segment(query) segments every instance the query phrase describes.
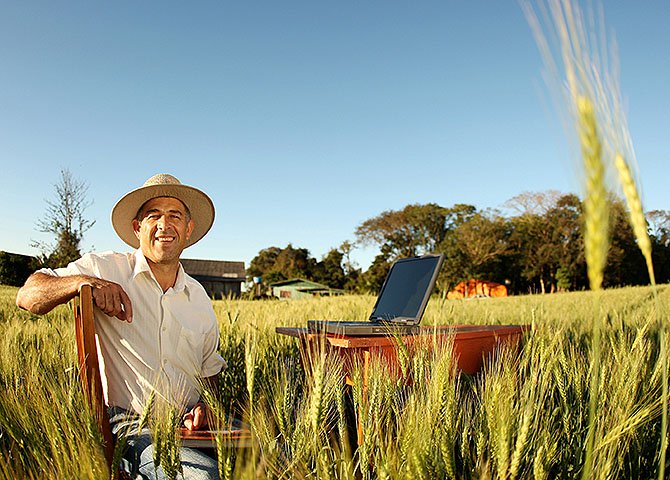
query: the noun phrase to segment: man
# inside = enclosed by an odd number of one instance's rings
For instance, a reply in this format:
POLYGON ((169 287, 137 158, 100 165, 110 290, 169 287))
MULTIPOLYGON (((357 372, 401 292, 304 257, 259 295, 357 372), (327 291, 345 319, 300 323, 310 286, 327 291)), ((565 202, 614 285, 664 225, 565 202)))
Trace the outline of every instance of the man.
MULTIPOLYGON (((202 238, 210 229, 214 219, 214 207, 210 198, 200 190, 183 184, 171 175, 157 174, 119 200, 112 211, 112 225, 122 240, 137 250, 133 253, 122 254, 111 252, 85 255, 65 268, 40 270, 32 275, 18 292, 16 305, 36 314, 44 314, 77 295, 82 285, 92 285, 99 358, 104 398, 109 408, 113 432, 118 435, 120 427, 143 412, 150 397, 185 408, 184 425, 190 429, 203 428, 207 421, 207 406, 199 399, 202 384, 217 385, 217 376, 226 364, 217 352, 219 336, 218 325, 211 302, 202 286, 185 273, 179 261, 182 251, 202 238)), ((155 469, 149 431, 145 430, 128 438, 127 465, 142 478, 162 478, 162 468, 155 469)), ((199 451, 183 448, 181 454, 185 478, 218 478, 216 461, 199 451)))

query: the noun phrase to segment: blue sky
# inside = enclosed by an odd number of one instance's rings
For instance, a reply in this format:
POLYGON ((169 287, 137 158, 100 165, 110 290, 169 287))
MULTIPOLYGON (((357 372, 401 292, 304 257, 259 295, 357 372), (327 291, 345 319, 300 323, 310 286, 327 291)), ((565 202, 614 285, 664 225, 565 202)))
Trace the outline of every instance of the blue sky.
MULTIPOLYGON (((523 191, 580 192, 576 154, 544 81, 542 59, 517 1, 444 1, 407 2, 381 0, 361 2, 262 1, 242 2, 91 2, 5 1, 0 8, 0 154, 1 250, 32 254, 31 240, 49 240, 34 224, 42 216, 62 167, 88 183, 93 204, 85 214, 97 222, 84 238, 83 250, 126 250, 125 245, 114 235, 108 216, 117 199, 155 173, 167 172, 211 194, 218 212, 211 234, 183 254, 187 257, 250 261, 262 248, 289 244, 306 248, 317 258, 349 239, 359 223, 388 209, 399 209, 410 203, 473 204, 480 208, 496 208, 523 191)), ((670 209, 670 87, 670 1, 626 2, 605 4, 606 25, 617 41, 621 71, 620 82, 637 157, 646 209, 670 209)), ((365 268, 377 250, 362 247, 353 256, 365 268)))

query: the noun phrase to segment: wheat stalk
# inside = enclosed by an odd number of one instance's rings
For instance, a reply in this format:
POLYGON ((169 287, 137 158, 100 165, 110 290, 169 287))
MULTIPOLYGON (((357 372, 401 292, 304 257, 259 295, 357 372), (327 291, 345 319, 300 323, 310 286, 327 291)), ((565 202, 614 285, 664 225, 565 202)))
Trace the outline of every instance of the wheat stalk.
MULTIPOLYGON (((654 288, 656 284, 653 264, 651 243, 648 232, 647 225, 638 188, 630 170, 628 163, 621 154, 617 153, 615 157, 615 165, 629 210, 629 218, 639 247, 645 259, 651 284, 654 288)), ((661 325, 659 341, 661 348, 660 361, 663 367, 662 388, 662 415, 660 456, 659 463, 659 480, 662 478, 665 467, 667 444, 668 398, 668 386, 667 351, 665 347, 665 325, 661 325)), ((660 301, 657 289, 653 288, 656 305, 657 319, 660 319, 660 301)))
MULTIPOLYGON (((585 223, 584 238, 587 272, 590 288, 595 291, 601 291, 609 246, 609 213, 608 196, 605 180, 604 148, 598 127, 601 120, 607 134, 605 147, 609 148, 616 143, 616 134, 622 130, 613 126, 617 118, 611 113, 620 111, 614 78, 603 66, 606 56, 601 57, 598 42, 590 44, 583 18, 579 5, 571 0, 554 0, 549 2, 554 27, 570 96, 575 108, 574 112, 585 177, 584 219, 585 223)), ((594 300, 592 330, 589 420, 584 467, 582 476, 585 480, 590 478, 593 470, 593 459, 596 430, 596 413, 600 392, 601 334, 600 295, 595 295, 594 300)), ((556 68, 549 45, 541 31, 540 23, 531 8, 526 5, 526 13, 548 67, 555 72, 556 68)))
POLYGON ((160 398, 155 403, 152 417, 150 418, 151 434, 153 446, 153 458, 155 471, 162 467, 166 477, 172 480, 176 479, 178 474, 183 474, 183 470, 180 457, 181 446, 181 442, 179 438, 178 430, 181 423, 181 416, 176 407, 172 405, 164 399, 160 398))
POLYGON ((249 413, 250 422, 253 420, 254 395, 255 385, 255 378, 258 361, 257 340, 255 332, 246 333, 244 345, 244 362, 246 377, 246 388, 248 397, 249 413))
MULTIPOLYGON (((589 355, 586 346, 590 327, 582 320, 593 313, 593 292, 573 292, 553 297, 522 296, 458 304, 450 311, 429 302, 429 314, 438 317, 437 323, 512 323, 536 315, 538 328, 527 340, 517 363, 506 373, 493 369, 491 375, 451 377, 440 368, 440 357, 412 347, 409 353, 429 360, 417 362, 415 383, 398 388, 382 362, 372 360, 371 391, 379 389, 379 399, 371 398, 369 408, 353 411, 366 416, 367 451, 355 450, 350 463, 342 462, 337 444, 338 398, 327 396, 326 430, 333 435, 317 437, 313 435, 309 414, 311 385, 305 385, 296 345, 278 340, 273 327, 289 323, 274 302, 241 302, 240 332, 258 331, 255 370, 254 444, 258 445, 255 456, 244 450, 232 464, 225 464, 223 478, 318 478, 320 471, 337 478, 406 478, 413 473, 431 478, 446 478, 449 466, 442 463, 452 446, 447 443, 453 430, 457 478, 505 478, 491 450, 503 429, 499 422, 510 423, 510 478, 578 478, 583 464, 588 410, 589 355), (417 445, 416 465, 409 455, 417 445), (279 430, 279 417, 285 418, 285 426, 279 430), (445 384, 434 383, 443 374, 445 384), (486 419, 487 412, 499 418, 486 419)), ((77 382, 70 317, 40 323, 20 316, 13 303, 3 306, 0 286, 0 386, 0 478, 103 478, 100 468, 93 474, 71 461, 87 464, 95 449, 100 450, 98 464, 105 461, 89 423, 90 412, 82 411, 83 394, 77 382), (63 371, 75 367, 65 377, 63 371)), ((601 376, 592 478, 653 478, 659 466, 658 441, 662 361, 654 361, 658 348, 652 322, 655 307, 647 301, 652 291, 649 287, 600 290, 603 314, 617 321, 611 328, 603 321, 601 376)), ((372 299, 351 297, 294 303, 288 316, 351 316, 352 304, 368 305, 372 299)), ((241 354, 239 363, 229 362, 229 368, 236 368, 240 392, 243 396, 245 371, 241 354)), ((356 381, 358 405, 362 402, 360 371, 356 381)), ((670 287, 658 286, 661 297, 670 295, 670 287)), ((335 382, 341 395, 342 378, 335 382)))
MULTIPOLYGON (((645 259, 651 284, 654 288, 654 294, 656 306, 657 323, 660 323, 660 301, 656 285, 652 256, 651 242, 649 237, 646 220, 642 206, 638 188, 630 170, 628 163, 621 154, 617 153, 615 157, 615 164, 627 203, 629 211, 629 218, 639 247, 645 259)), ((662 415, 660 456, 659 463, 659 480, 662 478, 665 467, 667 444, 668 400, 668 386, 667 351, 665 345, 665 325, 661 325, 659 338, 661 351, 660 356, 660 361, 662 365, 662 415)))
MULTIPOLYGON (((592 290, 601 290, 608 249, 608 223, 609 209, 605 184, 605 170, 601 155, 602 151, 593 104, 588 98, 578 95, 576 98, 578 129, 586 179, 586 196, 584 201, 585 231, 584 237, 588 279, 592 290)), ((591 473, 596 429, 596 413, 599 396, 599 370, 601 359, 601 322, 599 297, 595 297, 592 348, 592 373, 590 386, 589 423, 583 479, 588 479, 591 473)))
POLYGON ((323 432, 323 427, 324 415, 326 407, 325 391, 326 387, 326 374, 324 370, 325 357, 322 355, 312 364, 312 387, 309 398, 309 419, 313 435, 318 436, 323 432))

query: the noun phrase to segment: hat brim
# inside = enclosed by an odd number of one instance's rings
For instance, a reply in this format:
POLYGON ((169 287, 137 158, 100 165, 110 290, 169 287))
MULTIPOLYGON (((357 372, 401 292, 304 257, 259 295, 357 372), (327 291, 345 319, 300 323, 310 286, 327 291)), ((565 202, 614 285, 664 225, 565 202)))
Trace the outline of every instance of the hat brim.
POLYGON ((205 193, 193 187, 177 184, 161 184, 144 186, 130 192, 120 199, 114 207, 111 214, 112 225, 117 234, 125 243, 134 248, 139 248, 139 240, 135 234, 132 223, 142 205, 153 198, 164 197, 171 197, 180 200, 189 210, 194 224, 194 228, 185 248, 194 244, 204 237, 213 224, 215 213, 213 202, 205 193))

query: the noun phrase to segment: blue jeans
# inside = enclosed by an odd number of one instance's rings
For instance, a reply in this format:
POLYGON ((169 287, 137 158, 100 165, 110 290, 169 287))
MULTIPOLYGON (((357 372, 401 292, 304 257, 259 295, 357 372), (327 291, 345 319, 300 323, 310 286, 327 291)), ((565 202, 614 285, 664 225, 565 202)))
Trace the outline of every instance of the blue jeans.
MULTIPOLYGON (((130 473, 133 478, 152 480, 166 480, 167 478, 161 466, 156 469, 153 459, 154 451, 152 443, 150 430, 146 427, 138 432, 139 416, 133 412, 129 412, 119 407, 110 407, 108 411, 112 433, 115 439, 124 432, 128 432, 126 439, 126 448, 121 460, 120 467, 130 473)), ((219 479, 217 462, 213 452, 210 457, 204 450, 182 447, 180 455, 184 480, 202 480, 219 479)), ((180 474, 177 478, 182 478, 180 474)))

